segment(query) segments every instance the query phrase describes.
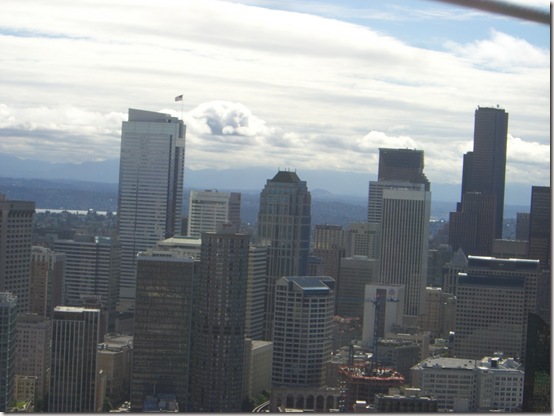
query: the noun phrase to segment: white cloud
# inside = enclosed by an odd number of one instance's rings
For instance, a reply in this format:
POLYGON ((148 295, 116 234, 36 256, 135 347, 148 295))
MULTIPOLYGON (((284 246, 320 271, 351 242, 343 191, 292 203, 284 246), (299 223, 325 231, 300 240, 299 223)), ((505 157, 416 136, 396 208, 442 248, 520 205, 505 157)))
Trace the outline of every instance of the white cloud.
POLYGON ((510 114, 510 129, 525 141, 549 146, 549 65, 545 63, 545 51, 515 36, 491 30, 490 37, 464 45, 451 43, 447 53, 416 48, 368 28, 315 16, 218 1, 118 1, 98 0, 89 2, 57 1, 55 6, 36 0, 25 1, 5 0, 0 18, 0 91, 0 152, 54 160, 87 160, 119 157, 120 128, 128 107, 170 112, 181 118, 181 103, 173 103, 174 96, 184 94, 183 114, 187 127, 187 165, 191 167, 282 166, 316 169, 327 168, 375 173, 378 147, 405 147, 425 150, 427 174, 431 181, 460 181, 461 157, 471 144, 475 106, 500 103, 510 114))

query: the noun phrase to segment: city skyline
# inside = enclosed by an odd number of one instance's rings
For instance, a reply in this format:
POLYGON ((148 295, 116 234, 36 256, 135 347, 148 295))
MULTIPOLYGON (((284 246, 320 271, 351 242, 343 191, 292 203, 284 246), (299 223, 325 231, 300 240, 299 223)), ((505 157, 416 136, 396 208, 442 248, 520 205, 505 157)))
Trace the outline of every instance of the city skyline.
MULTIPOLYGON (((145 2, 131 7, 124 3, 59 4, 44 11, 42 4, 7 2, 0 23, 0 43, 7 54, 2 61, 4 99, 0 100, 0 152, 22 158, 77 162, 117 159, 120 142, 120 131, 128 106, 169 113, 187 124, 187 164, 191 169, 260 166, 306 170, 324 169, 376 174, 379 147, 416 149, 425 151, 427 175, 431 183, 461 183, 462 155, 472 148, 473 110, 478 106, 500 106, 511 114, 508 136, 507 183, 549 184, 550 143, 549 26, 432 1, 399 1, 378 5, 355 1, 281 2, 245 0, 241 2, 206 1, 181 4, 145 2), (182 93, 183 103, 173 100, 182 93), (224 147, 226 158, 218 157, 224 147)), ((546 0, 526 3, 548 9, 546 0)))

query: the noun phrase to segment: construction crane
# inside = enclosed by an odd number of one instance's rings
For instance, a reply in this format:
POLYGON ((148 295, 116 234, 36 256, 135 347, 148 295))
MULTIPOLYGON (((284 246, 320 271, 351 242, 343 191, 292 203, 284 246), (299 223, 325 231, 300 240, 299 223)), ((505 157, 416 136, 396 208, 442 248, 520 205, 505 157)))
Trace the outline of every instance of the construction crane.
POLYGON ((377 352, 378 330, 381 307, 382 304, 386 304, 388 302, 399 302, 399 298, 393 297, 388 298, 386 297, 382 297, 377 295, 375 298, 371 298, 365 299, 370 301, 375 307, 374 325, 373 329, 372 350, 372 356, 371 367, 372 371, 376 366, 377 362, 377 352))

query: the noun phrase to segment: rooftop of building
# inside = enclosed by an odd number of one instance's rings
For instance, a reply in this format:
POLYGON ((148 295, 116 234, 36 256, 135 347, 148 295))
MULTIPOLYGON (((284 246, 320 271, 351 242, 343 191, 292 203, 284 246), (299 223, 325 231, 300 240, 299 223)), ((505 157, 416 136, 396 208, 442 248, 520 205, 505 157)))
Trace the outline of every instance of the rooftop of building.
POLYGON ((329 276, 285 276, 280 279, 284 279, 287 282, 295 285, 304 291, 308 290, 313 291, 326 291, 334 288, 335 280, 329 276))
POLYGON ((453 369, 473 369, 476 367, 478 360, 460 358, 444 357, 432 357, 424 360, 417 364, 412 367, 412 369, 419 369, 419 370, 428 368, 453 369))
POLYGON ((282 170, 284 171, 279 170, 276 175, 275 175, 271 181, 271 182, 290 183, 297 183, 302 182, 296 173, 296 172, 291 171, 287 170, 282 170))

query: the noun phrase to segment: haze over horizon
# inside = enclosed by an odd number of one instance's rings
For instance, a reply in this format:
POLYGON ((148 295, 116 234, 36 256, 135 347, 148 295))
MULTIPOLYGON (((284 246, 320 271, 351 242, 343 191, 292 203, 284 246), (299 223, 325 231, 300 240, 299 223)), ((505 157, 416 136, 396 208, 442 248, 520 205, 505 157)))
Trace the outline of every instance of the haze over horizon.
MULTIPOLYGON (((34 0, 22 2, 7 0, 0 18, 0 44, 4 53, 0 60, 2 96, 0 100, 0 154, 41 161, 83 163, 118 159, 122 124, 129 108, 166 112, 183 119, 187 127, 186 166, 195 171, 206 169, 281 168, 376 175, 379 147, 419 149, 425 151, 425 172, 432 184, 461 184, 463 154, 472 149, 474 108, 501 105, 509 114, 506 184, 550 185, 550 34, 548 26, 433 1, 401 0, 383 3, 329 0, 302 2, 262 0, 222 1, 211 0, 179 2, 171 0, 114 3, 102 0, 80 3, 62 1, 53 6, 34 0), (183 93, 183 103, 173 100, 183 93)), ((548 10, 550 2, 538 0, 524 3, 548 10)))

